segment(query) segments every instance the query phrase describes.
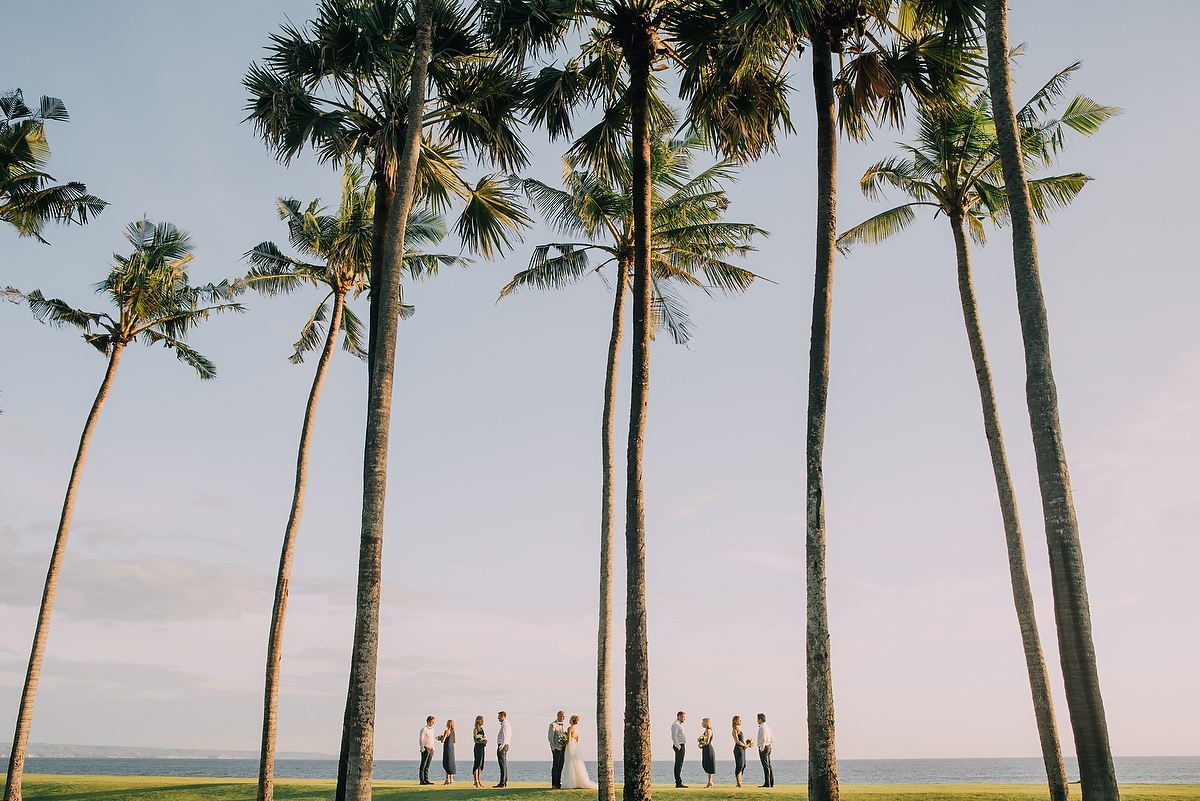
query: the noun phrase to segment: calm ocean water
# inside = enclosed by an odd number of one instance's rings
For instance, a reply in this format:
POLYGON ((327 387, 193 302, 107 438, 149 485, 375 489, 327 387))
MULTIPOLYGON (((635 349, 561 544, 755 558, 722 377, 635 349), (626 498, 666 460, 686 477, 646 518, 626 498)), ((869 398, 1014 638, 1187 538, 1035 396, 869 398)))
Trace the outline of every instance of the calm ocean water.
MULTIPOLYGON (((838 760, 839 778, 843 784, 1041 783, 1046 780, 1041 758, 838 760)), ((257 777, 257 759, 216 759, 48 758, 30 757, 24 771, 34 774, 117 775, 235 778, 257 777)), ((1200 757, 1115 757, 1118 780, 1123 783, 1176 784, 1200 784, 1200 757)), ((331 760, 277 760, 276 776, 280 778, 336 779, 336 762, 331 760)), ((375 762, 374 777, 381 780, 416 780, 419 763, 404 760, 375 762)), ((509 762, 510 781, 549 782, 550 762, 509 762)), ((776 784, 805 784, 807 765, 805 760, 774 760, 776 784)), ((698 760, 685 762, 684 781, 691 785, 704 784, 705 778, 698 760)), ((671 762, 655 761, 651 777, 656 784, 673 782, 671 762)), ((762 771, 757 759, 751 759, 742 781, 753 786, 762 782, 762 771)), ((717 762, 716 783, 733 784, 733 761, 717 762)), ((494 756, 485 764, 484 779, 494 784, 498 775, 494 756)), ((470 761, 459 761, 458 780, 470 782, 470 761)), ((1069 781, 1079 781, 1075 759, 1067 759, 1069 781)), ((442 768, 437 759, 430 774, 437 774, 442 768)), ((621 763, 616 764, 617 780, 621 781, 621 763)), ((591 762, 590 773, 595 777, 595 762, 591 762)))

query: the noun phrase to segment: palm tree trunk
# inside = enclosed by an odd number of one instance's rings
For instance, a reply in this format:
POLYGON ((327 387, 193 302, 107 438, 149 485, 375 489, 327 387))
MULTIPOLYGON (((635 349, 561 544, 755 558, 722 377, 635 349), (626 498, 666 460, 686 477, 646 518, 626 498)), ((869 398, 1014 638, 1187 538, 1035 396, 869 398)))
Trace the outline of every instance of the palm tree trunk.
POLYGON ((385 247, 385 256, 378 289, 379 301, 378 333, 368 398, 364 470, 364 487, 355 628, 346 714, 347 765, 344 797, 353 801, 368 801, 371 797, 378 637, 388 449, 401 278, 407 217, 411 208, 421 137, 427 67, 431 48, 432 0, 418 0, 416 7, 416 37, 410 89, 405 145, 398 169, 395 201, 391 204, 385 247))
POLYGON ((650 276, 651 148, 649 129, 649 75, 654 46, 648 30, 635 32, 625 53, 630 75, 629 96, 631 108, 633 168, 632 180, 634 239, 633 342, 631 364, 632 391, 627 453, 626 538, 627 575, 624 743, 624 801, 648 801, 651 797, 651 761, 648 648, 645 570, 645 533, 642 462, 648 400, 652 281, 650 276))
POLYGON ((618 263, 612 330, 608 354, 602 422, 602 501, 597 687, 598 801, 614 801, 615 797, 610 699, 611 685, 612 614, 614 571, 613 563, 615 502, 614 497, 616 478, 613 434, 616 399, 616 379, 622 337, 626 287, 629 265, 627 257, 620 257, 618 263))
POLYGON ((283 632, 295 543, 301 519, 306 488, 308 459, 317 406, 324 379, 336 345, 345 299, 345 291, 334 293, 334 304, 326 341, 317 368, 305 411, 298 453, 294 494, 284 539, 279 568, 267 651, 263 725, 257 801, 273 801, 273 774, 277 725, 278 692, 283 632))
POLYGON ((1026 363, 1026 395, 1036 459, 1048 547, 1061 664, 1080 772, 1083 801, 1114 801, 1119 798, 1095 656, 1083 560, 1059 418, 1056 389, 1052 372, 1047 315, 1040 282, 1034 222, 1013 104, 1008 60, 1007 11, 1004 0, 987 0, 986 15, 989 79, 1006 192, 1013 225, 1013 246, 1017 296, 1026 363))
POLYGON ((106 372, 85 424, 70 477, 46 579, 26 676, 20 703, 14 737, 9 759, 4 801, 20 801, 23 770, 36 692, 47 639, 53 605, 73 514, 76 496, 90 441, 102 407, 110 391, 124 345, 115 343, 106 372))
POLYGON ((990 370, 982 336, 972 279, 968 244, 962 215, 951 215, 957 258, 958 282, 963 313, 980 394, 985 428, 1001 510, 1006 539, 1013 596, 1020 628, 1044 762, 1052 801, 1068 801, 1068 787, 1046 668, 1038 631, 1015 495, 1004 447, 990 370))
POLYGON ((806 563, 807 609, 806 650, 808 737, 808 798, 812 801, 839 801, 835 748, 833 700, 825 566, 825 518, 822 461, 829 374, 830 320, 836 233, 836 196, 837 136, 831 50, 827 32, 817 31, 812 38, 814 94, 817 116, 818 191, 815 280, 810 347, 806 452, 807 477, 806 498, 806 563))
POLYGON ((378 335, 379 294, 375 290, 381 283, 388 220, 395 193, 395 176, 392 172, 383 149, 377 149, 376 156, 378 163, 373 177, 376 185, 370 277, 368 340, 368 379, 370 383, 371 369, 374 359, 375 346, 378 335))

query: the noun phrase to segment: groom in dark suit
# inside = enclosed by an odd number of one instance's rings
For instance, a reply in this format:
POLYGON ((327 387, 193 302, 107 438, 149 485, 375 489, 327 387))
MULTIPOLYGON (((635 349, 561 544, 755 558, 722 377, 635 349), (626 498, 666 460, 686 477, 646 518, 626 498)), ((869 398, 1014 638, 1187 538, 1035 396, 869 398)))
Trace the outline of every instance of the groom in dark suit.
POLYGON ((560 738, 565 732, 564 723, 565 715, 564 711, 559 711, 555 721, 550 724, 548 731, 548 739, 552 754, 552 789, 562 789, 561 782, 565 759, 565 745, 560 738))

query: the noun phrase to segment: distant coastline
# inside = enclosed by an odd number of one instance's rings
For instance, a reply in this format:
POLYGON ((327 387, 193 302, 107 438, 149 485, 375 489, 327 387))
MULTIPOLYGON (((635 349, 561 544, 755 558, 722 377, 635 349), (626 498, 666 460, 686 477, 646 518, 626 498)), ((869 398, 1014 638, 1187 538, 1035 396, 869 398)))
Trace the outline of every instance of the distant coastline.
MULTIPOLYGON (((27 750, 27 758, 136 759, 258 759, 259 751, 239 750, 192 749, 119 746, 72 745, 62 744, 30 743, 27 750)), ((284 752, 276 753, 277 759, 318 760, 336 760, 338 756, 314 752, 284 752)), ((0 757, 7 759, 11 751, 11 746, 5 746, 0 757)))

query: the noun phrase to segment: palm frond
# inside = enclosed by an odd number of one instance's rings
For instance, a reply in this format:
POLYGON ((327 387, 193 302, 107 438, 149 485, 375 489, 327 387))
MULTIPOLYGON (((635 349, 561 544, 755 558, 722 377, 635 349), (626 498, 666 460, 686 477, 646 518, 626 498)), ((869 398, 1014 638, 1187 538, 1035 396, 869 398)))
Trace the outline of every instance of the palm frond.
POLYGON ((509 181, 497 174, 482 177, 474 187, 467 190, 468 201, 460 216, 456 227, 464 246, 490 259, 504 251, 510 244, 510 236, 519 236, 522 230, 533 223, 517 199, 509 181))
POLYGON ((885 241, 912 223, 915 219, 914 206, 927 204, 909 203, 881 213, 846 231, 837 237, 836 244, 838 250, 844 254, 848 254, 853 246, 860 243, 875 244, 885 241))

